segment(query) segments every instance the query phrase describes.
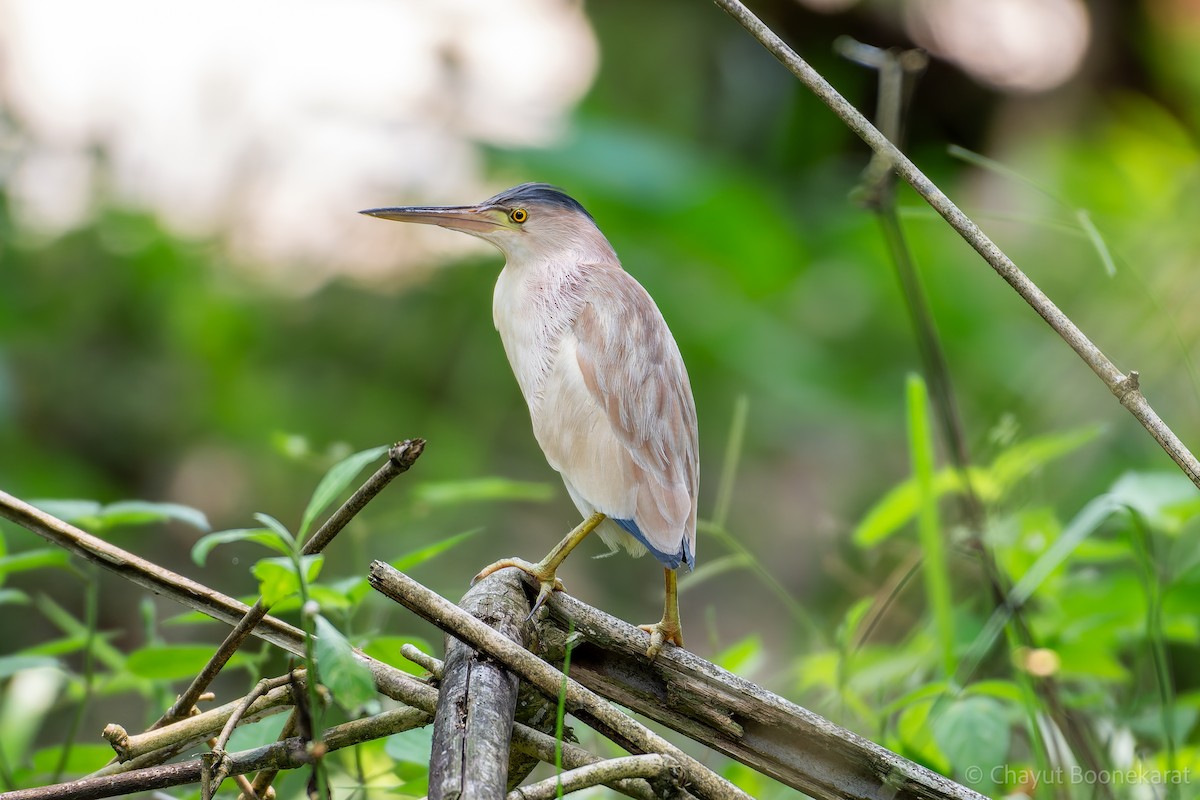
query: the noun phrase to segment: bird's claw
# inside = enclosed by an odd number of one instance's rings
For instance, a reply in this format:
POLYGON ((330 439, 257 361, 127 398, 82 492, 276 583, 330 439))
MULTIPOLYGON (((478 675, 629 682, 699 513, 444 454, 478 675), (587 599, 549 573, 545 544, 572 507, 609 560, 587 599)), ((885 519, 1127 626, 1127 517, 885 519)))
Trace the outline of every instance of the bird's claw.
POLYGON ((501 569, 512 567, 527 573, 539 581, 540 586, 539 593, 531 609, 530 618, 537 612, 553 591, 563 591, 565 587, 561 580, 557 578, 553 570, 541 564, 536 564, 517 558, 508 558, 496 562, 484 568, 471 581, 472 585, 501 569))
POLYGON ((681 627, 677 622, 670 622, 665 619, 657 623, 637 626, 642 630, 650 634, 650 644, 646 652, 647 659, 654 660, 667 642, 682 647, 683 643, 681 627))

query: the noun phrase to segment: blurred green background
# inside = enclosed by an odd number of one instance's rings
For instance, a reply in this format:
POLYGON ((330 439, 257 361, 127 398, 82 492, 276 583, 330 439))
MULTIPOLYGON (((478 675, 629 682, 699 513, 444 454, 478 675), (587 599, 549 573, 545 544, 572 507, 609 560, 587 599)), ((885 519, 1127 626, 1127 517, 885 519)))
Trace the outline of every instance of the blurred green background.
MULTIPOLYGON (((296 206, 273 220, 281 241, 315 224, 307 194, 337 198, 333 246, 252 257, 238 220, 262 199, 258 157, 269 164, 287 137, 268 138, 239 153, 217 222, 189 225, 177 209, 189 193, 138 192, 125 148, 146 147, 140 169, 153 171, 152 137, 53 140, 46 119, 30 117, 18 26, 1 39, 10 57, 0 88, 0 484, 18 497, 179 502, 204 511, 214 529, 248 527, 259 510, 295 526, 322 471, 348 452, 419 435, 430 443, 419 464, 375 501, 330 552, 324 578, 360 576, 371 559, 390 559, 470 529, 479 533, 411 572, 443 595, 459 597, 478 568, 502 556, 539 557, 578 516, 538 449, 491 319, 491 290, 502 260, 491 250, 446 251, 455 234, 434 229, 419 239, 354 212, 380 204, 474 202, 518 181, 549 180, 580 199, 663 310, 688 364, 701 422, 701 517, 711 517, 739 397, 749 409, 725 527, 773 581, 747 566, 702 574, 681 596, 688 647, 709 658, 747 642, 741 672, 872 736, 890 730, 807 673, 806 658, 830 651, 859 599, 874 595, 918 544, 910 525, 876 548, 856 547, 851 534, 884 494, 910 476, 904 380, 921 362, 878 223, 852 199, 868 150, 734 22, 710 3, 613 1, 539 4, 571 17, 599 59, 578 100, 560 101, 539 142, 509 142, 441 117, 430 133, 458 141, 453 164, 413 144, 395 115, 408 99, 395 92, 357 118, 385 145, 375 163, 340 180, 338 166, 357 139, 329 137, 300 160, 321 166, 320 178, 293 177, 296 206), (29 186, 30 160, 70 149, 91 180, 81 201, 49 170, 36 174, 41 207, 81 206, 67 223, 38 216, 29 186)), ((803 3, 769 0, 753 7, 860 109, 873 109, 876 75, 833 54, 832 40, 844 34, 881 47, 930 46, 935 55, 911 102, 907 151, 1123 370, 1138 369, 1147 398, 1187 444, 1200 444, 1200 388, 1194 356, 1200 341, 1200 163, 1200 5, 1193 1, 1010 3, 1024 50, 968 39, 966 47, 1008 53, 1009 62, 974 67, 953 40, 954 3, 803 3), (1049 86, 1021 87, 1002 78, 1056 69, 1037 60, 1077 45, 1081 58, 1049 86), (1003 170, 953 156, 949 144, 996 159, 1003 170), (1056 32, 1042 53, 1035 31, 1056 32)), ((974 461, 984 466, 1019 443, 1098 425, 1100 434, 991 498, 989 519, 999 532, 1031 510, 1065 522, 1125 473, 1172 473, 1172 463, 1052 331, 907 189, 899 190, 902 219, 939 325, 974 461)), ((634 623, 655 619, 663 590, 657 565, 621 556, 594 562, 600 543, 586 544, 560 573, 573 595, 634 623)), ((199 568, 187 556, 200 531, 173 523, 105 531, 116 543, 233 595, 251 594, 254 545, 222 546, 199 568)), ((430 64, 459 63, 460 77, 429 90, 460 108, 543 77, 516 50, 557 46, 552 26, 530 42, 517 19, 493 38, 507 46, 473 90, 465 54, 430 50, 430 64)), ((1141 663, 1153 639, 1117 636, 1106 651, 1118 674, 1062 676, 1074 692, 1128 691, 1129 715, 1094 708, 1096 725, 1124 726, 1156 692, 1141 663)), ((1195 575, 1191 575, 1163 653, 1180 698, 1200 690, 1195 575)), ((102 575, 99 626, 125 652, 151 641, 136 591, 102 575)), ((332 97, 349 96, 375 76, 332 61, 351 57, 321 39, 355 41, 348 23, 302 42, 315 74, 330 74, 332 97)), ((972 554, 955 543, 948 567, 965 629, 976 630, 991 608, 972 554)), ((921 631, 925 598, 917 579, 900 592, 869 638, 897 649, 921 631)), ((79 612, 85 584, 67 572, 13 574, 7 585, 79 612)), ((6 654, 52 638, 51 624, 17 613, 0 619, 6 654)), ((415 620, 376 608, 358 629, 438 638, 415 620)), ((878 704, 903 690, 899 666, 860 696, 878 704)), ((1154 558, 1194 557, 1181 520, 1154 558)), ((164 627, 167 640, 218 641, 220 629, 164 627)), ((723 538, 700 534, 700 565, 732 553, 723 538)), ((105 53, 158 34, 153 27, 123 27, 105 53)), ((254 126, 251 109, 216 105, 221 124, 254 126)), ((35 536, 4 526, 8 554, 39 547, 35 536)), ((1002 534, 989 530, 1013 582, 1023 575, 1002 534)), ((1194 696, 1171 747, 1194 744, 1194 696)), ((944 770, 956 765, 909 742, 906 754, 944 770)), ((1116 605, 1133 603, 1116 577, 1097 592, 1116 605)), ((1118 559, 1080 569, 1107 576, 1137 571, 1118 559)), ((944 535, 961 543, 953 504, 942 504, 944 535)), ((175 90, 175 106, 215 102, 175 90)), ((222 40, 190 46, 221 60, 222 40)), ((409 5, 425 27, 447 18, 409 5)), ((1150 736, 1133 749, 1158 754, 1163 742, 1150 736)), ((1010 660, 1000 655, 986 672, 998 678, 1010 660)), ((84 730, 108 720, 101 702, 84 730)), ((1168 477, 1172 502, 1189 495, 1168 477)), ((976 21, 974 35, 1005 36, 976 21)))

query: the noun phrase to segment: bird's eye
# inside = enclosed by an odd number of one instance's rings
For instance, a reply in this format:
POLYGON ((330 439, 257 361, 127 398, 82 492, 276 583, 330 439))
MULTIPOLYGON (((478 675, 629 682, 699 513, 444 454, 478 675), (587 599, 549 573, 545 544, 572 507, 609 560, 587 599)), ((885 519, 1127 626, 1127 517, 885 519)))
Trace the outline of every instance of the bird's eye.
POLYGON ((528 212, 523 208, 515 208, 510 213, 510 219, 514 222, 519 224, 525 222, 528 218, 528 212))

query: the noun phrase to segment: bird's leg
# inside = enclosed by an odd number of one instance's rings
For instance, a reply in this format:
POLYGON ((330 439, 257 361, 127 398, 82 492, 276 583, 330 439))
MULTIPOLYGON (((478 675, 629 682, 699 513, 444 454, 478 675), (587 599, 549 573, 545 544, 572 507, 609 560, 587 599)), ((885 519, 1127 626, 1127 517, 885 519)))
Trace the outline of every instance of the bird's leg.
POLYGON ((651 634, 651 641, 647 651, 647 657, 652 660, 657 656, 666 642, 671 642, 678 646, 683 647, 681 626, 678 607, 677 572, 669 568, 665 568, 665 602, 663 618, 656 624, 638 626, 643 630, 651 634))
POLYGON ((531 575, 540 582, 540 591, 531 611, 531 616, 539 609, 553 590, 563 590, 563 583, 555 577, 557 569, 575 547, 605 519, 605 514, 596 512, 574 529, 550 551, 548 555, 536 564, 517 558, 502 559, 484 568, 472 579, 472 584, 501 569, 509 567, 515 567, 531 575))

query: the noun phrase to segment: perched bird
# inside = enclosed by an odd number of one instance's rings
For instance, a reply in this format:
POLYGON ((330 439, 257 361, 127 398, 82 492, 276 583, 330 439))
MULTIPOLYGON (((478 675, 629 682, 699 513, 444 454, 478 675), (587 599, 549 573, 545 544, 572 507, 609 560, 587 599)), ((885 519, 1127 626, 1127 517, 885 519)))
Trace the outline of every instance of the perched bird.
POLYGON ((483 569, 476 579, 508 566, 523 569, 541 582, 535 611, 552 591, 563 587, 555 576, 559 564, 594 529, 615 552, 618 543, 637 557, 649 550, 665 567, 666 602, 661 622, 641 627, 652 635, 647 655, 653 659, 667 641, 682 645, 675 573, 682 563, 694 568, 699 467, 696 411, 688 376, 677 345, 658 307, 640 284, 624 270, 614 250, 584 206, 558 188, 544 183, 527 183, 502 192, 476 206, 375 208, 361 213, 386 219, 437 225, 481 238, 501 249, 507 260, 494 289, 493 319, 530 413, 534 434, 550 465, 560 473, 572 500, 586 519, 538 563, 506 558, 483 569))

